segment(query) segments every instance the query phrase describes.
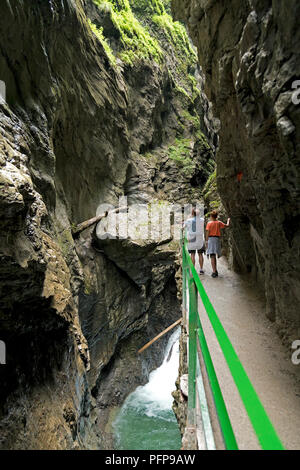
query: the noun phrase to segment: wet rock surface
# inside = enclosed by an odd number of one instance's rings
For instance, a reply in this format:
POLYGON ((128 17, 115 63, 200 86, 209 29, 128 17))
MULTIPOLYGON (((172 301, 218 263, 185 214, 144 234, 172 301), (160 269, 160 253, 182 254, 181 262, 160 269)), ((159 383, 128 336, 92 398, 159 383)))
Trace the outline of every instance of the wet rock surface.
POLYGON ((296 1, 285 2, 275 1, 230 1, 172 0, 174 16, 185 21, 198 51, 199 60, 206 78, 205 89, 214 106, 214 112, 221 122, 219 151, 217 157, 217 176, 218 190, 228 214, 232 216, 232 239, 233 265, 238 271, 249 272, 264 286, 267 316, 278 325, 281 334, 286 342, 299 337, 300 320, 298 307, 300 278, 299 251, 300 242, 299 221, 299 127, 300 109, 295 96, 295 81, 299 74, 299 31, 297 20, 300 4, 296 1))
POLYGON ((94 34, 88 19, 105 30, 110 41, 115 34, 107 15, 103 16, 91 1, 11 2, 5 0, 1 8, 0 28, 1 32, 0 77, 7 85, 6 102, 0 102, 0 338, 7 344, 7 366, 1 366, 0 419, 0 448, 7 449, 96 449, 109 446, 105 428, 110 409, 121 404, 127 394, 140 384, 146 382, 150 371, 162 361, 162 345, 155 346, 139 358, 135 351, 181 315, 176 285, 178 245, 165 238, 161 244, 147 243, 133 250, 119 243, 104 247, 96 243, 93 231, 87 231, 75 242, 72 237, 72 226, 95 216, 99 205, 105 203, 117 205, 119 196, 127 196, 129 204, 154 199, 182 203, 199 199, 201 189, 213 167, 215 132, 207 99, 203 93, 201 76, 195 62, 189 81, 182 83, 178 71, 179 64, 187 69, 182 58, 176 60, 176 48, 163 29, 155 30, 165 54, 160 65, 148 57, 130 64, 118 57, 120 45, 116 36, 114 46, 118 67, 111 61, 102 41, 94 34), (144 262, 143 270, 134 259, 136 252, 144 262))

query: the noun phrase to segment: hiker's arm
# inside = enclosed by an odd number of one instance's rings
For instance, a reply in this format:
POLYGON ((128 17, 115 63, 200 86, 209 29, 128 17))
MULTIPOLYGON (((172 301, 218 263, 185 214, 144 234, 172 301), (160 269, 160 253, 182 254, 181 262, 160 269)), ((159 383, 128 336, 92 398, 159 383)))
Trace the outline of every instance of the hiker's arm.
POLYGON ((229 227, 230 225, 230 220, 232 219, 228 218, 227 221, 227 223, 226 224, 222 222, 221 221, 222 226, 221 224, 221 229, 224 229, 229 227))
POLYGON ((230 225, 230 223, 231 219, 229 217, 227 220, 227 224, 225 224, 225 226, 227 229, 230 225))
POLYGON ((205 243, 208 244, 209 231, 207 230, 206 229, 205 236, 205 243))

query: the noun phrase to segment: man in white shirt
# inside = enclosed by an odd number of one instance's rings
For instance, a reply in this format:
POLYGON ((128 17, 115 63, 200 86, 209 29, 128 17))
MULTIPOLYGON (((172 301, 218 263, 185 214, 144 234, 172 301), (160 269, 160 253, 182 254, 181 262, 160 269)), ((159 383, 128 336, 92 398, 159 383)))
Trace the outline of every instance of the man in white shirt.
POLYGON ((188 251, 189 251, 193 263, 195 266, 195 259, 196 251, 198 252, 200 268, 200 274, 204 274, 203 268, 204 262, 205 247, 204 234, 204 218, 200 217, 199 209, 192 208, 192 217, 187 220, 184 224, 184 226, 187 230, 188 251))

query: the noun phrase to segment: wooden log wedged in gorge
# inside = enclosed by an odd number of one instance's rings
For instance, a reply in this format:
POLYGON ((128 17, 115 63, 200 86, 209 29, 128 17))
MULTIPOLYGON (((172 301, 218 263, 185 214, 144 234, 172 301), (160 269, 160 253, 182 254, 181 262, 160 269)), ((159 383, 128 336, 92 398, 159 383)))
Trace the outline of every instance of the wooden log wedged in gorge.
POLYGON ((108 211, 105 212, 101 214, 100 215, 87 220, 72 228, 72 234, 73 238, 75 238, 79 237, 80 233, 90 227, 98 223, 103 219, 107 217, 110 214, 116 213, 116 214, 126 209, 127 211, 128 207, 129 206, 122 206, 122 207, 108 211))

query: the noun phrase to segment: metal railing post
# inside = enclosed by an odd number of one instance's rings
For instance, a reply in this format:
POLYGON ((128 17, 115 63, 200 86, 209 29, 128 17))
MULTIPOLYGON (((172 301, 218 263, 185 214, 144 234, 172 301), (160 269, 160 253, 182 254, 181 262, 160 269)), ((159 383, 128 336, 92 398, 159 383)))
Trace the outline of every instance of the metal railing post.
POLYGON ((184 248, 184 240, 182 240, 182 257, 183 261, 182 266, 182 288, 183 290, 182 295, 183 315, 183 323, 186 327, 186 323, 187 317, 186 319, 187 305, 187 265, 186 256, 184 248))
POLYGON ((183 244, 183 258, 184 264, 191 274, 186 274, 189 290, 189 330, 188 367, 189 371, 188 380, 188 427, 196 429, 196 372, 197 336, 210 384, 227 450, 238 448, 226 407, 214 368, 198 312, 198 292, 230 371, 259 442, 263 450, 280 450, 284 448, 240 360, 226 332, 209 299, 188 253, 186 240, 183 244))
POLYGON ((196 394, 196 365, 197 343, 197 326, 198 304, 198 294, 194 280, 192 277, 189 281, 189 337, 188 360, 188 368, 189 372, 188 377, 188 421, 190 425, 195 425, 196 394))

